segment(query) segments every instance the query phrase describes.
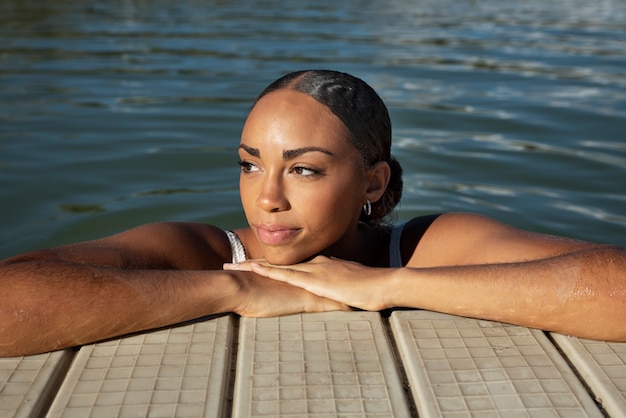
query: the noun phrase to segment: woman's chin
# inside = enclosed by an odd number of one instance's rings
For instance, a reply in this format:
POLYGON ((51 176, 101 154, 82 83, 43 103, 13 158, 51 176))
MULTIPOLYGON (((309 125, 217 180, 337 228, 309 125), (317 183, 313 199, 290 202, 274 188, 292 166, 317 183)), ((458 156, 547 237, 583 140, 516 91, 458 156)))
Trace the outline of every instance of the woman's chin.
POLYGON ((302 261, 302 260, 297 259, 293 258, 277 257, 265 257, 266 261, 273 265, 280 266, 291 265, 296 264, 302 261))
POLYGON ((266 251, 264 258, 268 263, 275 265, 291 265, 300 263, 307 260, 312 257, 305 258, 301 256, 303 255, 290 254, 286 251, 279 251, 273 252, 266 251))

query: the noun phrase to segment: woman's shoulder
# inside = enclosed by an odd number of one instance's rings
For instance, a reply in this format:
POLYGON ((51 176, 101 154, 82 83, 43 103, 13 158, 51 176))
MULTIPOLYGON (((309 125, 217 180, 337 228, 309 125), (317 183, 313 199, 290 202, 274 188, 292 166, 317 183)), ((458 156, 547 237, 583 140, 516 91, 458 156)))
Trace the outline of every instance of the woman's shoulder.
POLYGON ((392 248, 390 248, 391 252, 395 252, 393 247, 399 246, 401 257, 405 262, 402 263, 406 265, 406 261, 412 259, 422 238, 435 220, 439 218, 442 214, 430 214, 428 215, 418 216, 398 225, 394 226, 391 233, 391 240, 390 244, 392 248))
POLYGON ((159 222, 140 225, 106 237, 45 249, 35 250, 14 256, 1 262, 4 263, 14 263, 31 260, 61 260, 83 264, 104 265, 112 267, 135 269, 221 269, 223 264, 231 260, 231 247, 225 231, 212 225, 199 223, 181 222, 159 222))
POLYGON ((481 251, 478 247, 486 244, 495 237, 513 233, 518 230, 498 221, 479 214, 463 212, 447 212, 416 217, 406 222, 404 229, 402 242, 403 246, 403 259, 409 260, 407 265, 423 267, 430 267, 444 265, 460 264, 469 261, 471 255, 481 251))
POLYGON ((407 255, 402 257, 408 261, 407 265, 417 267, 432 267, 444 265, 456 265, 468 263, 472 259, 474 254, 482 252, 496 237, 514 233, 516 229, 495 220, 479 214, 462 212, 450 212, 416 217, 407 222, 403 236, 403 251, 407 255))
POLYGON ((516 262, 543 258, 586 247, 592 244, 566 238, 523 230, 480 214, 457 212, 439 214, 434 219, 427 217, 418 217, 408 222, 406 228, 406 243, 408 255, 408 266, 417 267, 428 267, 516 262))
POLYGON ((417 245, 423 239, 428 241, 435 239, 445 241, 463 241, 468 235, 481 234, 489 234, 495 231, 512 231, 514 228, 495 220, 479 214, 463 212, 448 212, 418 216, 406 222, 404 228, 404 233, 409 239, 417 245))
POLYGON ((231 248, 225 230, 210 224, 190 222, 157 222, 141 225, 102 240, 127 249, 130 254, 135 253, 144 257, 153 254, 159 254, 161 258, 171 264, 173 268, 188 269, 196 268, 201 269, 211 269, 220 268, 223 263, 229 261, 231 256, 231 248))
POLYGON ((128 239, 137 236, 157 238, 168 238, 175 242, 182 241, 184 242, 189 240, 198 242, 199 240, 205 243, 209 243, 216 239, 225 236, 225 231, 213 225, 209 224, 194 222, 178 222, 173 221, 169 222, 157 222, 140 225, 119 234, 112 236, 128 239))

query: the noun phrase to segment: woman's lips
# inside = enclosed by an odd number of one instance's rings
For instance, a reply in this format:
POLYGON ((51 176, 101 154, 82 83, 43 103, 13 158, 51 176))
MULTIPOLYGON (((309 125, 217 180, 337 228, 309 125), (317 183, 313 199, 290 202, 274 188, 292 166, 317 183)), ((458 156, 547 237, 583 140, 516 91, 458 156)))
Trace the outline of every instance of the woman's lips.
POLYGON ((255 225, 258 237, 261 242, 268 245, 280 245, 285 243, 298 233, 300 232, 300 229, 286 226, 278 225, 255 225))

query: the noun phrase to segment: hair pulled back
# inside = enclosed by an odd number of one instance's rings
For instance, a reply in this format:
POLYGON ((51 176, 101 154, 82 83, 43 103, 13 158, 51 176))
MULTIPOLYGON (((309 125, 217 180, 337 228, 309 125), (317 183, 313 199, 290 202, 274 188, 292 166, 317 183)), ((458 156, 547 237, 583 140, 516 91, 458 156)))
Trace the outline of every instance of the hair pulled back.
POLYGON ((402 169, 399 163, 391 154, 391 124, 387 108, 382 100, 372 87, 360 79, 345 73, 329 70, 305 70, 287 74, 269 85, 260 95, 259 99, 272 92, 283 89, 296 91, 306 94, 325 106, 342 121, 350 135, 350 141, 360 153, 364 168, 370 167, 379 162, 384 161, 390 166, 391 174, 389 183, 382 197, 376 202, 372 203, 372 211, 370 216, 361 215, 361 221, 370 224, 381 224, 391 213, 400 200, 402 193, 402 169))

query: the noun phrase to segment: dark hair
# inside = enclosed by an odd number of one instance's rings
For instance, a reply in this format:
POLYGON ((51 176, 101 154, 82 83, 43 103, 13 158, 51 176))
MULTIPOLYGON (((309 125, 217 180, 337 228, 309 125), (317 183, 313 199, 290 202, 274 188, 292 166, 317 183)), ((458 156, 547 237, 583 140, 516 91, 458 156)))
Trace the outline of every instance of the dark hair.
POLYGON ((284 89, 297 91, 306 94, 325 106, 342 121, 349 133, 351 142, 361 155, 364 167, 369 167, 381 161, 388 163, 391 170, 390 181, 381 199, 372 204, 372 212, 370 216, 361 215, 361 221, 371 224, 380 224, 388 217, 401 199, 402 191, 402 169, 399 163, 391 154, 391 124, 387 108, 375 90, 362 80, 346 73, 328 70, 305 70, 287 74, 269 85, 261 94, 257 100, 272 92, 284 89))

